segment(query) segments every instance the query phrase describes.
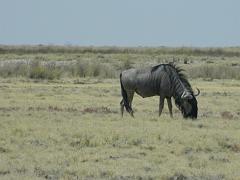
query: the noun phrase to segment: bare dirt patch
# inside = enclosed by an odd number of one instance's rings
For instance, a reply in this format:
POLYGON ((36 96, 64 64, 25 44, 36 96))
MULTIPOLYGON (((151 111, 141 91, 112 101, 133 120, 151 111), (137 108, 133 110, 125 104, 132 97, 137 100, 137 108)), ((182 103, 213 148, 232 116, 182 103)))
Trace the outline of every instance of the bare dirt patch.
POLYGON ((5 112, 16 111, 20 110, 20 107, 0 107, 0 111, 5 112))
POLYGON ((0 176, 4 176, 10 174, 10 171, 8 170, 1 171, 0 169, 0 176))
POLYGON ((6 153, 10 152, 10 150, 6 148, 2 147, 0 147, 0 153, 6 153))
POLYGON ((87 107, 83 109, 72 107, 61 107, 49 105, 48 107, 30 107, 26 110, 31 111, 42 111, 59 112, 79 112, 84 114, 89 113, 94 113, 111 114, 115 114, 119 112, 114 110, 113 110, 108 107, 104 106, 98 107, 87 107))
POLYGON ((111 108, 105 107, 101 106, 103 107, 89 107, 82 110, 82 113, 99 113, 108 114, 112 113, 115 114, 119 112, 109 109, 111 108))
POLYGON ((221 117, 225 119, 230 119, 230 120, 234 118, 234 116, 231 112, 227 111, 225 111, 221 113, 221 117))

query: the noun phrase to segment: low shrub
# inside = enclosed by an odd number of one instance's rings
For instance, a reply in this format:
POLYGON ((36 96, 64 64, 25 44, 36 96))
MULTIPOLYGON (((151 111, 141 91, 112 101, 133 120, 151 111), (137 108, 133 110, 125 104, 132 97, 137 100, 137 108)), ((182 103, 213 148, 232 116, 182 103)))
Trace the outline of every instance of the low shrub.
POLYGON ((211 64, 204 64, 206 65, 202 65, 194 67, 188 68, 187 72, 189 77, 194 78, 201 78, 220 79, 240 79, 240 66, 221 65, 211 64))

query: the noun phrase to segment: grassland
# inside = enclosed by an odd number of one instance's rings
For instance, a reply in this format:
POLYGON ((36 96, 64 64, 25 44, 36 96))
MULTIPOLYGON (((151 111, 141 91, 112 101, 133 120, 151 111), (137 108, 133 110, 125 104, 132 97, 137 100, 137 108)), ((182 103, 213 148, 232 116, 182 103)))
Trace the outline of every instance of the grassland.
POLYGON ((205 180, 240 179, 240 108, 239 104, 240 100, 239 59, 239 48, 221 49, 183 49, 184 53, 178 49, 166 49, 165 53, 157 49, 128 49, 102 48, 86 50, 88 48, 57 49, 50 51, 45 47, 40 51, 30 47, 4 47, 0 46, 0 175, 0 179, 117 179, 121 180, 132 179, 163 179, 167 180, 184 179, 205 180), (121 70, 130 67, 141 67, 173 61, 185 69, 191 83, 193 87, 197 87, 201 90, 201 94, 198 98, 199 110, 199 118, 195 121, 183 119, 178 109, 174 106, 174 118, 170 119, 166 105, 162 117, 158 118, 158 97, 143 99, 136 95, 133 104, 135 115, 134 119, 125 113, 121 119, 119 103, 121 99, 118 75, 121 70), (48 69, 48 63, 56 63, 48 69), (56 75, 60 72, 60 76, 51 76, 50 72, 56 75), (78 68, 87 70, 83 74, 78 68), (19 67, 19 62, 25 65, 19 67), (25 52, 19 48, 25 48, 25 52), (30 76, 32 72, 35 76, 30 76))
POLYGON ((240 110, 239 106, 240 96, 240 81, 216 80, 209 82, 198 79, 191 81, 194 87, 198 86, 203 91, 199 99, 199 119, 195 121, 182 119, 178 110, 174 107, 174 119, 170 118, 166 107, 161 118, 157 117, 158 97, 145 99, 135 96, 134 103, 135 116, 134 120, 127 114, 121 119, 119 109, 120 93, 118 80, 105 80, 99 81, 82 79, 83 84, 76 84, 71 79, 57 82, 36 82, 23 79, 1 79, 0 92, 0 115, 1 119, 0 128, 0 179, 138 179, 172 179, 176 178, 203 179, 239 179, 240 154, 240 110))

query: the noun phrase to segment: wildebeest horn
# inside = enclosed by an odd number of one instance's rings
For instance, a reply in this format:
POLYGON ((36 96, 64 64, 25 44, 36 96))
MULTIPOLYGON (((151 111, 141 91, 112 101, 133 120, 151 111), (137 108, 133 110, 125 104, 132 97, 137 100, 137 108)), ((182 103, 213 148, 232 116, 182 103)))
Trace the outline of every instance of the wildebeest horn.
POLYGON ((198 94, 194 94, 194 96, 198 96, 200 94, 200 90, 197 88, 196 88, 198 92, 196 93, 198 94))

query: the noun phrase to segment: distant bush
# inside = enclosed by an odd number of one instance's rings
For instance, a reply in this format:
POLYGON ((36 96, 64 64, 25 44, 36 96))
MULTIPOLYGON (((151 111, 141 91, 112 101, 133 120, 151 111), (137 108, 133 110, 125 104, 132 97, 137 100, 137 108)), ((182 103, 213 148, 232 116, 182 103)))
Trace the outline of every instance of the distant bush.
POLYGON ((45 65, 38 61, 33 61, 29 62, 23 61, 10 61, 6 62, 3 62, 0 67, 0 76, 5 78, 8 77, 25 77, 35 79, 47 79, 51 80, 55 79, 59 79, 62 73, 59 67, 55 67, 57 66, 53 63, 52 64, 48 63, 49 64, 46 63, 45 65))
POLYGON ((201 78, 220 79, 240 79, 240 66, 223 65, 211 64, 206 64, 201 66, 193 67, 189 68, 187 72, 188 72, 188 76, 192 78, 201 78))
POLYGON ((40 64, 40 62, 38 61, 33 61, 30 66, 29 74, 29 78, 36 79, 47 79, 51 80, 55 79, 59 79, 62 73, 61 72, 60 68, 56 67, 57 66, 53 63, 51 63, 44 65, 40 64))
POLYGON ((114 78, 118 76, 118 73, 114 67, 109 64, 103 64, 96 62, 83 61, 79 61, 72 63, 61 64, 57 61, 54 62, 50 61, 43 61, 33 60, 28 62, 24 61, 11 61, 3 62, 0 66, 0 76, 5 78, 8 77, 25 77, 33 79, 47 79, 49 80, 58 79, 63 76, 68 77, 93 77, 110 78, 114 78))
POLYGON ((232 48, 169 48, 165 47, 153 48, 137 47, 139 48, 109 47, 91 47, 69 46, 47 46, 43 45, 31 46, 8 46, 0 45, 0 77, 25 77, 33 79, 50 79, 48 80, 58 79, 62 77, 88 77, 111 78, 118 78, 121 71, 127 69, 135 67, 140 68, 149 66, 153 66, 159 63, 164 63, 173 62, 177 64, 184 64, 184 66, 187 70, 187 74, 192 78, 231 79, 240 79, 240 66, 238 60, 235 56, 240 56, 240 47, 232 48), (228 65, 223 65, 225 63, 228 65))
POLYGON ((132 64, 132 62, 128 59, 124 61, 123 64, 122 68, 125 69, 129 69, 133 67, 132 64))
MULTIPOLYGON (((24 61, 19 60, 19 61, 5 61, 0 62, 0 76, 5 78, 8 77, 25 77, 33 79, 47 79, 49 80, 58 79, 62 77, 89 77, 112 78, 117 78, 121 70, 126 69, 133 67, 133 63, 129 60, 123 61, 120 66, 115 66, 110 63, 100 63, 94 60, 88 61, 77 61, 65 63, 62 63, 58 61, 48 61, 34 60, 24 61)), ((191 78, 198 78, 221 79, 240 79, 240 66, 234 63, 225 65, 212 63, 205 64, 192 66, 186 66, 186 74, 191 78)))
POLYGON ((5 78, 8 77, 16 77, 20 76, 24 77, 28 75, 28 67, 26 63, 22 62, 7 62, 9 63, 5 63, 0 66, 0 76, 5 78))
POLYGON ((74 70, 71 71, 75 73, 72 74, 79 77, 94 77, 111 78, 115 78, 116 76, 116 72, 114 68, 107 64, 102 64, 95 62, 97 63, 84 61, 82 62, 76 62, 78 63, 74 66, 74 70))

